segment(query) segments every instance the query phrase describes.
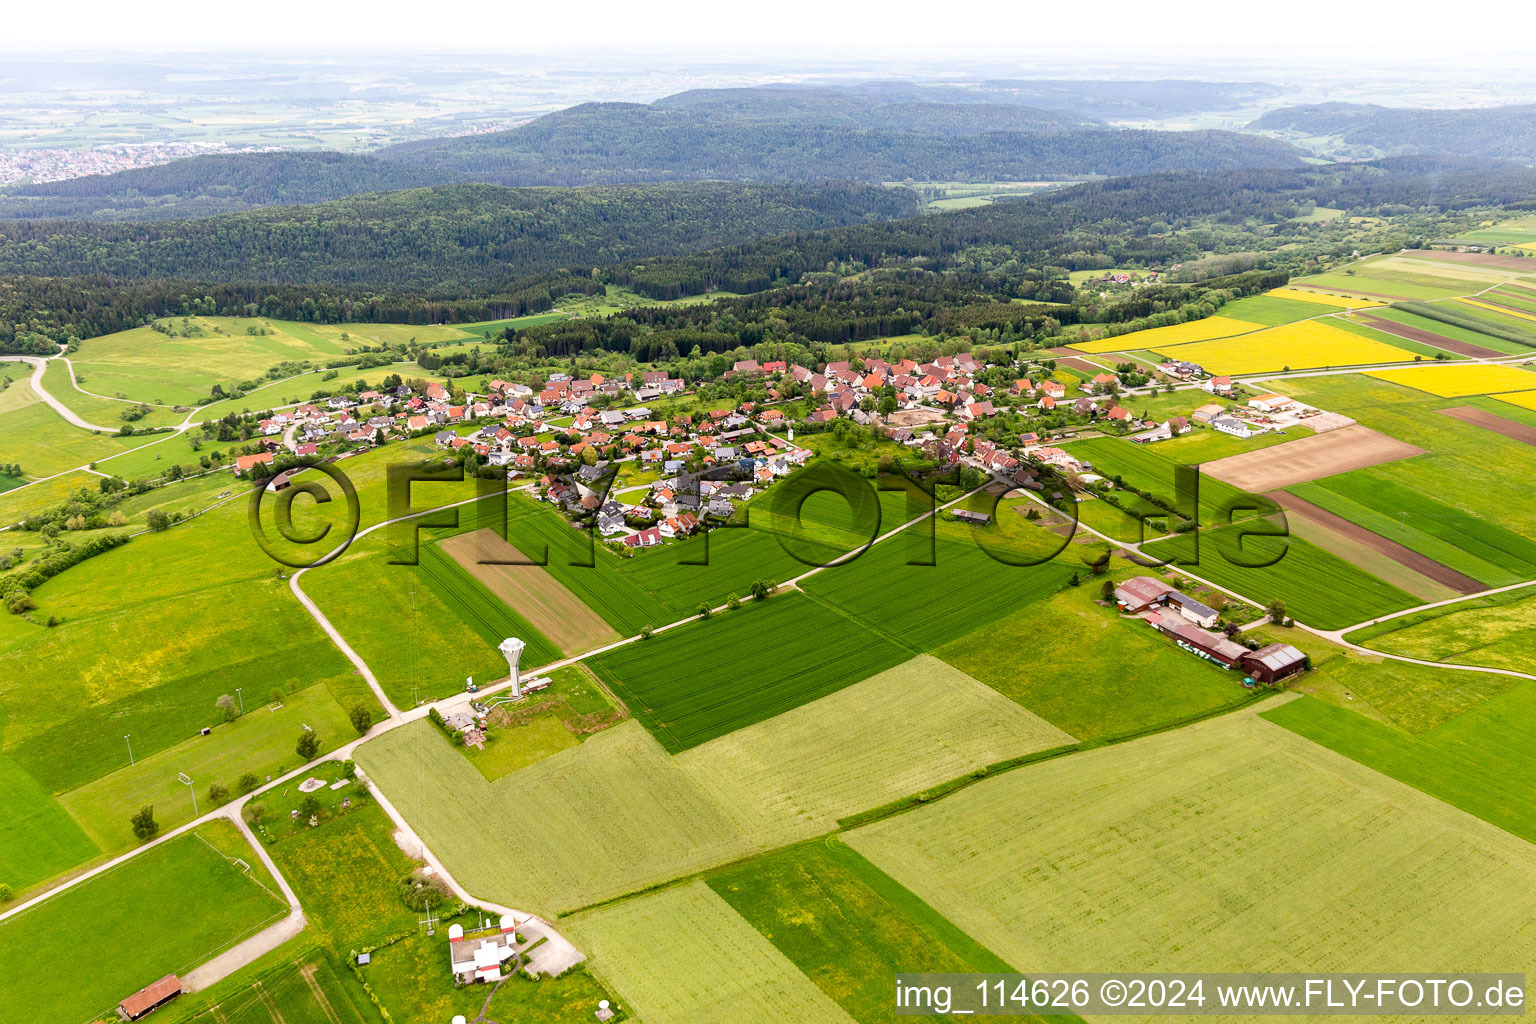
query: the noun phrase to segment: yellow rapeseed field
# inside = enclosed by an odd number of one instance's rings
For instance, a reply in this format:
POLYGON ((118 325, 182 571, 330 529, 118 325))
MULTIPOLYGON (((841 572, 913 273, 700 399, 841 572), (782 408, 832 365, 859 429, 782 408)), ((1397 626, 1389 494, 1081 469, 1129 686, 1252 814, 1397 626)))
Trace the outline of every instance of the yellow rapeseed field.
POLYGON ((1217 315, 1199 320, 1071 345, 1070 347, 1088 353, 1116 352, 1165 346, 1225 337, 1247 333, 1262 329, 1262 325, 1217 315))
POLYGON ((1527 409, 1536 410, 1536 390, 1513 393, 1497 394, 1491 396, 1498 400, 1527 409))
POLYGON ((1195 363, 1216 374, 1241 374, 1279 371, 1287 367, 1294 369, 1347 366, 1412 361, 1413 354, 1393 345, 1356 335, 1318 321, 1309 320, 1273 328, 1258 333, 1227 339, 1197 342, 1158 350, 1159 354, 1195 363))
POLYGON ((1382 301, 1374 299, 1340 296, 1296 288, 1283 287, 1270 290, 1266 294, 1273 297, 1297 300, 1351 309, 1372 307, 1384 305, 1382 301))
POLYGON ((1455 397, 1502 392, 1515 392, 1536 389, 1536 375, 1514 366, 1478 364, 1442 365, 1372 371, 1367 375, 1443 397, 1455 397))

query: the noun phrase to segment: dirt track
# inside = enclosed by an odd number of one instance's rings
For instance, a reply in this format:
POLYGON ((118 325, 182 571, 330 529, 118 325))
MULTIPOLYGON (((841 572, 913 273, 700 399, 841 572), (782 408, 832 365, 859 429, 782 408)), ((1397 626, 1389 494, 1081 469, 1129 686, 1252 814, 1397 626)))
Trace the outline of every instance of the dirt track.
POLYGON ((524 556, 492 529, 483 529, 443 540, 440 547, 512 609, 524 618, 563 651, 583 651, 600 647, 620 639, 619 634, 542 566, 521 564, 504 565, 476 564, 482 560, 528 561, 524 556))
POLYGON ((1436 410, 1441 414, 1494 432, 1529 445, 1536 446, 1536 429, 1495 415, 1482 409, 1474 407, 1454 407, 1436 410))
POLYGON ((1428 330, 1404 325, 1367 314, 1361 314, 1358 318, 1372 328, 1399 337, 1475 358, 1499 358, 1507 354, 1469 343, 1444 337, 1428 330))
POLYGON ((1332 512, 1285 491, 1277 491, 1267 495, 1287 510, 1341 535, 1366 548, 1377 552, 1414 571, 1462 594, 1478 593, 1488 588, 1485 584, 1416 552, 1399 543, 1368 530, 1332 512))
POLYGON ((1201 467, 1201 472, 1250 493, 1261 493, 1340 473, 1423 454, 1424 450, 1363 426, 1353 425, 1207 463, 1201 467))

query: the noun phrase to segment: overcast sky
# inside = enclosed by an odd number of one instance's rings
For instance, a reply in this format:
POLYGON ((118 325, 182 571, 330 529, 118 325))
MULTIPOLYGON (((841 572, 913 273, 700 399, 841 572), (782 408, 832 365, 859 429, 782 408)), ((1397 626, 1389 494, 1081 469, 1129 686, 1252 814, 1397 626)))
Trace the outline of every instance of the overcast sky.
POLYGON ((959 4, 897 0, 852 4, 835 0, 778 0, 771 2, 668 0, 622 3, 611 0, 462 0, 342 2, 323 0, 268 0, 254 5, 203 0, 79 0, 59 4, 28 2, 8 5, 0 32, 0 51, 83 50, 292 49, 306 52, 415 49, 525 52, 582 50, 752 52, 761 57, 782 49, 859 58, 919 55, 930 58, 1007 56, 1016 59, 1074 52, 1112 58, 1225 60, 1248 54, 1302 64, 1314 55, 1341 55, 1376 64, 1429 59, 1441 64, 1503 51, 1529 59, 1530 0, 1479 0, 1473 17, 1459 18, 1442 7, 1429 19, 1415 16, 1418 5, 1367 0, 1295 0, 1279 6, 1225 0, 1091 0, 1083 3, 977 0, 959 4))

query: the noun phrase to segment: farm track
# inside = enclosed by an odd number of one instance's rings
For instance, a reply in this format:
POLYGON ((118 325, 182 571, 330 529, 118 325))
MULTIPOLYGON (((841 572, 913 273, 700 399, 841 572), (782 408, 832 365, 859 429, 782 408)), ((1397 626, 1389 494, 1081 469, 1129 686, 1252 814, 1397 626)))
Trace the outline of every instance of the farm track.
POLYGON ((1487 589, 1485 584, 1441 563, 1428 558, 1397 542, 1373 532, 1347 519, 1286 491, 1278 490, 1265 495, 1287 510, 1345 537, 1365 548, 1384 555, 1401 565, 1448 587, 1465 596, 1479 593, 1487 589))

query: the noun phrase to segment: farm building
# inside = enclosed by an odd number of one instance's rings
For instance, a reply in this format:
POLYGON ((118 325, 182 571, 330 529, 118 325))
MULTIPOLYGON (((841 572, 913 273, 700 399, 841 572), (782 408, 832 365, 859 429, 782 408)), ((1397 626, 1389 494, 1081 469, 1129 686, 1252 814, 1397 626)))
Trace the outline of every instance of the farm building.
POLYGON ((1241 661, 1243 669, 1256 680, 1263 683, 1274 683, 1304 671, 1307 666, 1307 656, 1292 645, 1275 643, 1243 655, 1241 661))
POLYGON ((1221 415, 1213 417, 1210 421, 1210 425, 1219 431, 1240 438, 1245 439, 1253 436, 1255 432, 1246 423, 1231 416, 1221 415))
POLYGON ((495 983, 503 980, 502 965, 517 955, 515 925, 511 915, 503 915, 498 927, 478 930, 466 934, 461 925, 451 925, 449 929, 449 951, 452 972, 459 983, 495 983))
POLYGON ((1192 624, 1181 616, 1159 615, 1154 614, 1146 619, 1157 629, 1172 638, 1177 645, 1186 650, 1229 669, 1238 663, 1248 652, 1246 648, 1224 637, 1192 624))
POLYGON ((175 974, 165 976, 126 998, 117 1006, 117 1011, 122 1020, 133 1021, 141 1019, 156 1009, 168 1003, 183 992, 182 984, 175 974))
POLYGON ((955 519, 975 525, 988 525, 991 521, 991 516, 988 514, 961 509, 954 512, 955 519))
POLYGON ((1215 625, 1219 617, 1217 611, 1161 581, 1148 576, 1137 576, 1129 579, 1114 590, 1114 599, 1123 611, 1134 614, 1166 607, 1175 610, 1186 620, 1207 629, 1215 625))
POLYGON ((1262 412, 1270 413, 1282 411, 1291 407, 1296 403, 1289 397, 1275 394, 1265 394, 1250 399, 1248 403, 1249 407, 1262 412))
POLYGON ((1173 588, 1165 583, 1146 576, 1137 576, 1127 580, 1114 590, 1114 599, 1125 612, 1135 613, 1150 609, 1162 603, 1169 593, 1173 593, 1173 588))
POLYGON ((1215 403, 1211 403, 1199 407, 1192 412, 1191 419, 1197 423, 1210 423, 1214 418, 1223 414, 1225 410, 1224 406, 1215 403))

